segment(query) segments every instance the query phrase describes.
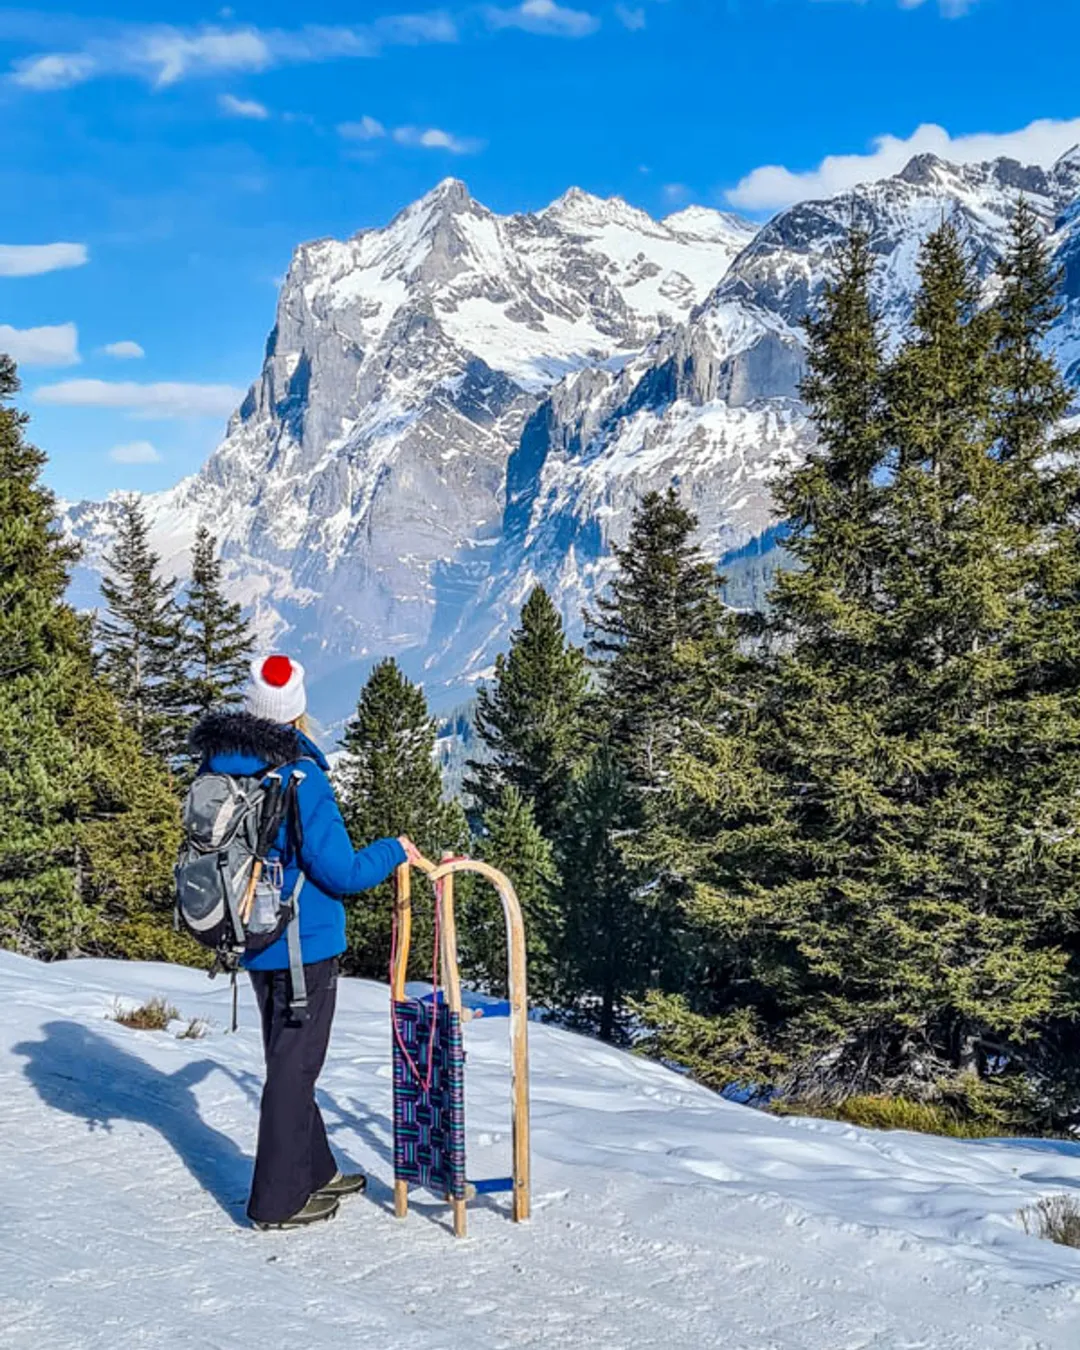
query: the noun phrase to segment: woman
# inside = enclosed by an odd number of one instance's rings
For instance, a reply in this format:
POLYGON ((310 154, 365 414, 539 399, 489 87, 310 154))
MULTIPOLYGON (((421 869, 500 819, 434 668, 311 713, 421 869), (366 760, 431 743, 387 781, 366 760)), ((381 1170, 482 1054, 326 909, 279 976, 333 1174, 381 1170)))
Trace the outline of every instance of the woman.
POLYGON ((358 851, 353 849, 329 780, 327 760, 306 732, 304 670, 299 662, 279 654, 253 660, 242 712, 209 713, 192 732, 191 745, 201 757, 201 770, 247 777, 278 768, 286 785, 295 774, 296 817, 285 821, 269 857, 282 863, 282 895, 289 896, 302 872, 299 931, 307 997, 307 1015, 302 1020, 291 1015, 288 947, 285 935, 258 955, 245 958, 260 1011, 266 1062, 266 1081, 262 1097, 257 1154, 248 1215, 259 1228, 299 1227, 333 1217, 342 1196, 362 1191, 367 1181, 362 1173, 342 1174, 335 1163, 315 1096, 315 1085, 325 1059, 334 1010, 339 957, 346 948, 345 910, 341 898, 379 885, 399 865, 419 855, 407 838, 379 840, 358 851))

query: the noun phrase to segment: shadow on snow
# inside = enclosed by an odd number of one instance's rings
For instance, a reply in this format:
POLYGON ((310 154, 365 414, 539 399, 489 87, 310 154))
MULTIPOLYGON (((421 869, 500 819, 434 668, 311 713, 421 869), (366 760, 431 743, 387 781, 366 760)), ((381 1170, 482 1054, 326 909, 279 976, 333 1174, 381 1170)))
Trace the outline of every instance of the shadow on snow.
POLYGON ((228 1074, 248 1096, 258 1095, 246 1076, 235 1075, 209 1057, 187 1062, 170 1074, 113 1044, 108 1038, 74 1022, 56 1021, 45 1024, 41 1041, 25 1041, 14 1047, 15 1053, 26 1059, 25 1074, 46 1106, 86 1121, 88 1129, 110 1131, 115 1120, 126 1120, 151 1126, 168 1142, 191 1175, 236 1224, 246 1224, 245 1207, 253 1160, 227 1135, 207 1124, 201 1117, 194 1088, 215 1070, 228 1074))

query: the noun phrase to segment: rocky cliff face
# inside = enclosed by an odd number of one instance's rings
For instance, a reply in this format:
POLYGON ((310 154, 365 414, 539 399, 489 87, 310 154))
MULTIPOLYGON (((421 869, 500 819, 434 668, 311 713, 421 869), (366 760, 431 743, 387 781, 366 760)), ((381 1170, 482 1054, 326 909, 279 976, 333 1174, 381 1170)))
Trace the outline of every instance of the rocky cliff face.
MULTIPOLYGON (((201 518, 221 537, 235 593, 253 606, 261 631, 297 651, 312 671, 317 708, 330 720, 347 713, 366 663, 389 650, 428 684, 435 703, 450 702, 487 670, 535 580, 550 586, 574 628, 584 604, 607 577, 610 540, 622 537, 641 492, 675 481, 699 514, 703 544, 718 558, 774 526, 768 483, 780 459, 801 456, 811 435, 797 395, 803 363, 802 319, 824 284, 835 251, 851 221, 866 227, 881 261, 875 298, 895 334, 909 314, 919 242, 944 218, 956 217, 990 286, 1017 196, 1025 194, 1044 217, 1065 271, 1069 306, 1053 339, 1065 366, 1080 374, 1080 152, 1044 172, 1007 161, 959 168, 924 155, 895 178, 785 212, 759 230, 733 217, 695 207, 658 222, 619 200, 603 201, 574 189, 541 213, 500 218, 472 199, 462 183, 448 180, 381 229, 301 246, 289 268, 259 379, 230 423, 224 441, 197 476, 148 501, 160 546, 182 572, 186 545, 201 518)), ((87 503, 69 510, 70 526, 88 541, 90 565, 110 531, 111 505, 87 503)))

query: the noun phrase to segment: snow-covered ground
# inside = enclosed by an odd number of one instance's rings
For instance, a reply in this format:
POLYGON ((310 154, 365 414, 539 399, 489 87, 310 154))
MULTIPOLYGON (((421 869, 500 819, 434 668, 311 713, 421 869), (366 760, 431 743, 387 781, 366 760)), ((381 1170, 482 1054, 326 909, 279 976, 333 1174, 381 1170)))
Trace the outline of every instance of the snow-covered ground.
MULTIPOLYGON (((777 1120, 721 1100, 661 1068, 559 1030, 532 1026, 535 1219, 515 1227, 499 1195, 472 1205, 468 1241, 453 1240, 444 1207, 417 1197, 407 1223, 394 1221, 391 1206, 389 1036, 385 989, 346 980, 320 1100, 337 1150, 372 1174, 369 1196, 346 1202, 337 1220, 314 1231, 262 1235, 246 1225, 244 1213, 260 1086, 260 1048, 251 995, 244 993, 240 1032, 226 1035, 228 987, 182 968, 92 961, 47 966, 0 952, 0 1347, 124 1350, 128 1347, 347 1347, 351 1350, 455 1350, 572 1347, 576 1350, 705 1350, 1062 1350, 1080 1345, 1080 1253, 1025 1236, 1015 1217, 1021 1205, 1080 1185, 1080 1146, 1051 1142, 970 1143, 865 1131, 815 1120, 777 1120), (214 1025, 200 1041, 129 1030, 107 1019, 117 1000, 142 1001, 157 993, 214 1025)), ((467 1028, 470 1174, 499 1176, 508 1170, 507 1023, 479 1021, 467 1028)))

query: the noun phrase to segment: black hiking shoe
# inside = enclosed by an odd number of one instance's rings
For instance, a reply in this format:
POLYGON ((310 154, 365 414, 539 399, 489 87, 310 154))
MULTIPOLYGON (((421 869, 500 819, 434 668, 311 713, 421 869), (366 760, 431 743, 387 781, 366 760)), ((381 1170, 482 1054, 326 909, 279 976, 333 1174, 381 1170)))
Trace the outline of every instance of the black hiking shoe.
POLYGON ((313 1194, 302 1208, 286 1220, 275 1222, 255 1222, 255 1227, 262 1231, 291 1229, 305 1227, 334 1217, 339 1209, 339 1201, 336 1196, 322 1193, 313 1194))
POLYGON ((318 1196, 339 1198, 349 1195, 361 1193, 366 1190, 367 1178, 362 1172, 344 1174, 338 1171, 332 1179, 315 1194, 318 1196))

